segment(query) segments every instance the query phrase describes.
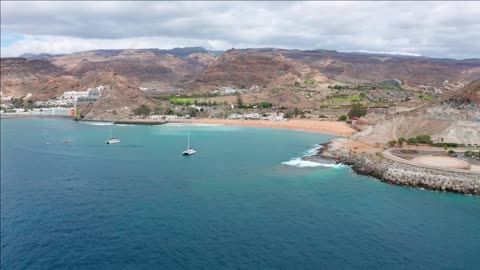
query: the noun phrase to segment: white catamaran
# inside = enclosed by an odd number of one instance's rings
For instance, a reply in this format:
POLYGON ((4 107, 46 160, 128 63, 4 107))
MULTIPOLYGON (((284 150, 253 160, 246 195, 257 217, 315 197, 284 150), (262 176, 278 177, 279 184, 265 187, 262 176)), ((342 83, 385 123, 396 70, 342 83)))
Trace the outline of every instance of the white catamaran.
POLYGON ((121 139, 115 138, 111 135, 113 135, 112 127, 110 127, 110 138, 104 143, 109 144, 113 144, 122 142, 119 140, 121 139))
POLYGON ((194 149, 190 147, 189 138, 189 129, 188 127, 187 136, 187 148, 186 150, 182 152, 182 156, 183 155, 187 156, 192 155, 196 153, 196 149, 195 151, 194 149))

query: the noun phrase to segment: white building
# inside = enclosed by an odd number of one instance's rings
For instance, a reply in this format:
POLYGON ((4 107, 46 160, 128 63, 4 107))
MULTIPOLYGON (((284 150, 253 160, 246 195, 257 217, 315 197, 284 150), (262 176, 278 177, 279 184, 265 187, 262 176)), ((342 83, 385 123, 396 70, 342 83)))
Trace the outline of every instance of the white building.
POLYGON ((228 119, 234 120, 235 119, 243 119, 243 116, 239 114, 232 114, 228 116, 228 119))
POLYGON ((256 113, 252 113, 250 114, 246 114, 244 115, 244 119, 249 120, 260 120, 261 117, 260 114, 256 113))
POLYGON ((147 118, 149 119, 156 120, 165 120, 169 121, 170 120, 174 120, 180 118, 176 115, 151 115, 147 118))
POLYGON ((88 91, 67 91, 63 93, 62 97, 63 99, 67 99, 74 100, 81 97, 88 97, 88 91))

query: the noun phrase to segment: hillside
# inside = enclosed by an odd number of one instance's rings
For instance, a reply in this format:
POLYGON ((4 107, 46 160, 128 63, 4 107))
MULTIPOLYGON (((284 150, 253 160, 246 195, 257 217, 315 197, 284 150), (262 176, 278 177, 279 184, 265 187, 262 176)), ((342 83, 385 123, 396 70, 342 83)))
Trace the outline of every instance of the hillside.
POLYGON ((11 96, 18 97, 26 95, 28 93, 32 93, 41 98, 51 98, 61 94, 68 89, 72 88, 76 81, 75 77, 69 75, 63 68, 58 66, 46 59, 33 59, 29 60, 25 58, 2 58, 0 63, 1 77, 1 88, 3 96, 11 96))
POLYGON ((480 78, 480 59, 461 60, 429 58, 425 57, 414 57, 390 55, 360 54, 321 50, 311 51, 285 50, 281 50, 280 53, 285 56, 307 64, 313 68, 317 69, 331 79, 342 81, 347 81, 364 80, 376 82, 388 79, 401 79, 405 84, 415 86, 425 85, 438 87, 442 86, 445 81, 463 83, 480 78))
POLYGON ((65 91, 78 89, 78 82, 86 75, 112 70, 129 81, 137 81, 139 87, 167 91, 186 92, 208 91, 227 86, 247 88, 257 84, 262 92, 276 89, 287 90, 297 81, 302 82, 307 80, 322 84, 369 82, 396 79, 403 81, 407 88, 419 90, 424 86, 453 89, 480 77, 480 59, 460 60, 373 54, 345 53, 323 50, 314 50, 308 51, 276 49, 234 49, 221 53, 195 48, 177 48, 169 50, 151 49, 103 50, 88 51, 62 55, 50 55, 46 54, 36 55, 26 54, 26 58, 1 58, 1 86, 3 95, 20 96, 30 93, 39 98, 55 97, 65 91))
POLYGON ((353 139, 371 144, 377 143, 384 144, 390 140, 396 140, 401 137, 408 138, 424 134, 431 135, 434 142, 447 142, 469 144, 480 144, 480 103, 478 98, 480 91, 480 80, 477 80, 465 86, 465 87, 454 92, 445 94, 440 100, 429 102, 414 109, 402 111, 398 109, 391 111, 384 116, 372 115, 368 115, 362 120, 374 125, 365 127, 363 131, 355 135, 353 139))
POLYGON ((328 80, 324 75, 301 62, 287 58, 275 51, 250 49, 252 50, 231 50, 227 51, 221 56, 216 59, 202 71, 191 88, 206 89, 213 89, 217 87, 228 86, 232 86, 242 88, 248 88, 253 85, 257 85, 262 88, 281 86, 291 86, 294 82, 309 79, 314 79, 320 82, 324 82, 328 80))
POLYGON ((121 76, 112 71, 106 71, 94 75, 90 75, 83 78, 82 81, 86 87, 91 87, 101 85, 103 85, 107 87, 105 95, 100 99, 93 103, 81 108, 81 115, 86 119, 94 120, 117 119, 127 117, 131 114, 133 110, 142 105, 146 105, 152 108, 156 105, 155 101, 148 97, 146 97, 136 84, 121 76))

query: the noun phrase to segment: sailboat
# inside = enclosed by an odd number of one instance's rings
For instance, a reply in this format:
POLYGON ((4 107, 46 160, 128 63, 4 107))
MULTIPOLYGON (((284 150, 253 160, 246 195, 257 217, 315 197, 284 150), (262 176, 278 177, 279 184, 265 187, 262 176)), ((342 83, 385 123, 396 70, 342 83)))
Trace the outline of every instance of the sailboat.
POLYGON ((181 155, 187 156, 192 155, 196 153, 196 149, 195 151, 194 149, 190 147, 189 138, 189 129, 188 127, 187 136, 187 149, 181 153, 183 154, 181 155))
POLYGON ((104 143, 109 144, 113 144, 122 142, 119 140, 121 139, 115 138, 114 139, 112 132, 113 134, 112 127, 110 127, 110 138, 104 143))

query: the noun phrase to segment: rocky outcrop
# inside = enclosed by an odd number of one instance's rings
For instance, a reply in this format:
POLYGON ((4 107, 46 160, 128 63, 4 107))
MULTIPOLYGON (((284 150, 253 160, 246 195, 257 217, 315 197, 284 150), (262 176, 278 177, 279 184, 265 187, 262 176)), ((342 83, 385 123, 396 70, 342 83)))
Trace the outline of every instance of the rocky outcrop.
POLYGON ((432 190, 465 194, 480 195, 480 175, 474 174, 427 168, 406 164, 384 158, 379 154, 375 155, 359 154, 350 154, 337 157, 337 162, 352 166, 352 169, 359 174, 372 176, 379 179, 384 182, 404 186, 408 186, 422 188, 432 190))
POLYGON ((105 94, 98 100, 81 108, 80 109, 82 117, 86 120, 103 120, 122 119, 127 117, 132 114, 133 110, 143 105, 145 105, 151 109, 155 108, 156 102, 149 97, 145 95, 145 93, 139 89, 135 82, 132 82, 112 71, 104 72, 84 80, 87 82, 91 82, 91 85, 86 84, 89 88, 93 85, 102 85, 106 86, 105 94))
POLYGON ((361 128, 362 132, 357 133, 352 139, 362 141, 370 144, 374 144, 378 143, 384 145, 391 140, 397 140, 402 137, 409 138, 425 134, 430 135, 433 141, 437 143, 444 142, 463 144, 476 144, 480 143, 480 100, 480 80, 476 80, 453 93, 448 93, 439 100, 434 100, 411 109, 405 109, 395 108, 388 111, 383 115, 375 115, 371 114, 359 120, 363 122, 369 123, 373 126, 363 126, 356 124, 357 128, 361 128))

